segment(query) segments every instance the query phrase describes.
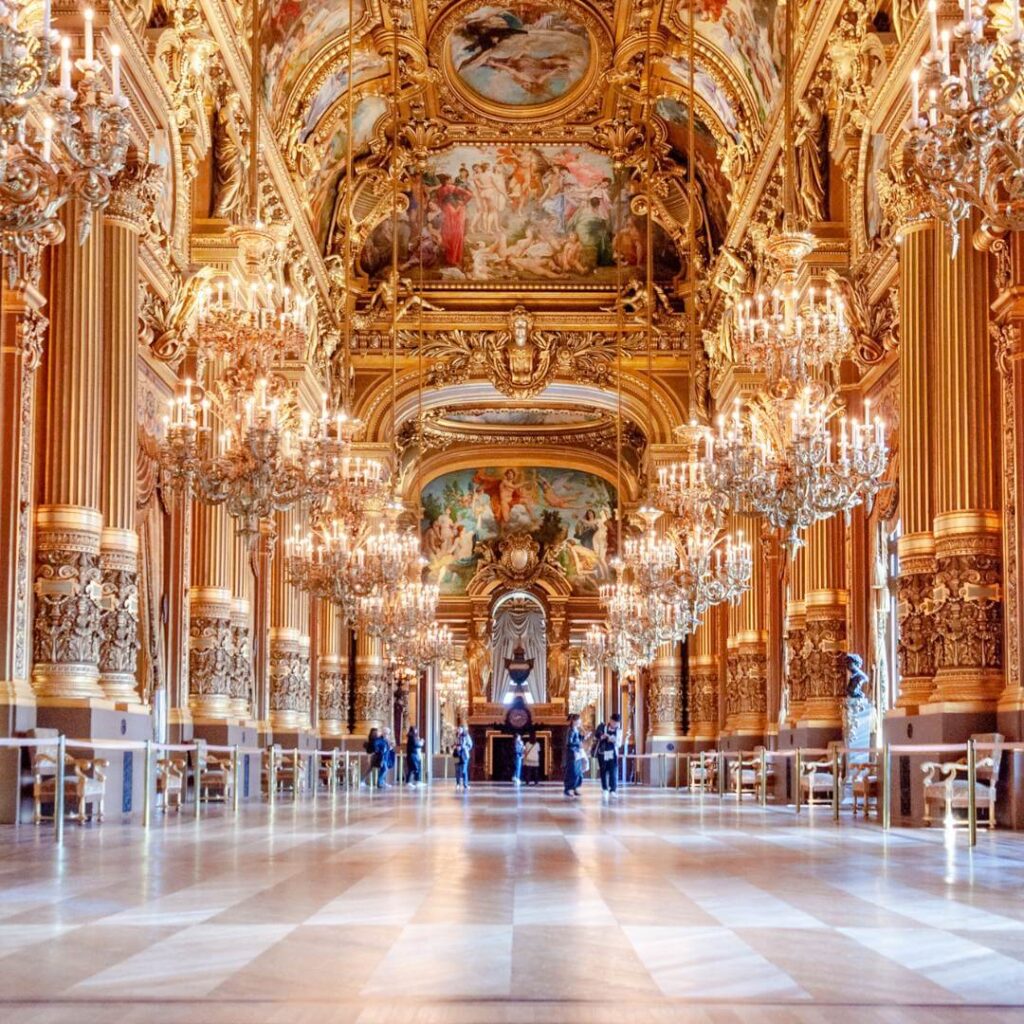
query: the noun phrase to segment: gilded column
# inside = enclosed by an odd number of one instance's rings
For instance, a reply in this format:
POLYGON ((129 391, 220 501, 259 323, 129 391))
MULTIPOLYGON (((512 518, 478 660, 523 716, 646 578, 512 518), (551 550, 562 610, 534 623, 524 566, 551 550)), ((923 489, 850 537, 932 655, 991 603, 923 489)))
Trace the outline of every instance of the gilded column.
POLYGON ((660 646, 655 660, 650 669, 648 686, 649 738, 673 740, 681 734, 681 721, 680 682, 681 670, 680 649, 678 643, 667 643, 660 646))
POLYGON ((232 714, 232 680, 234 665, 232 626, 231 556, 234 531, 231 519, 223 505, 211 505, 196 500, 193 504, 192 581, 189 593, 189 705, 194 719, 223 720, 232 714))
POLYGON ((231 710, 234 716, 244 720, 254 716, 253 680, 252 612, 254 591, 254 577, 251 563, 254 553, 249 538, 236 532, 233 539, 232 554, 232 601, 231 606, 232 662, 230 690, 231 710))
POLYGON ((146 163, 127 166, 116 180, 103 217, 103 269, 102 292, 103 358, 102 443, 100 506, 104 521, 100 549, 102 584, 100 682, 106 696, 121 705, 139 705, 136 665, 139 643, 138 602, 138 536, 135 524, 137 436, 136 394, 138 329, 138 237, 148 224, 163 183, 163 169, 146 163))
POLYGON ((386 671, 383 662, 383 653, 381 641, 368 635, 364 629, 359 628, 356 637, 355 690, 354 695, 355 714, 353 731, 356 736, 365 736, 372 727, 383 727, 390 702, 390 696, 387 691, 386 671))
POLYGON ((101 396, 102 391, 101 276, 102 230, 95 224, 83 245, 75 243, 79 201, 72 200, 63 207, 61 216, 69 242, 51 248, 49 289, 50 335, 44 358, 45 381, 41 409, 39 500, 36 510, 35 599, 32 683, 39 701, 52 703, 103 698, 99 680, 102 579, 99 555, 103 521, 100 509, 101 396))
POLYGON ((933 379, 937 325, 936 276, 939 262, 946 260, 934 221, 908 220, 901 229, 899 301, 900 305, 900 373, 899 490, 901 533, 898 543, 899 693, 896 706, 911 713, 927 701, 934 687, 934 623, 932 607, 935 567, 935 545, 933 525, 935 507, 936 423, 933 379))
POLYGON ((991 328, 1001 382, 1000 410, 1001 414, 1003 508, 1003 549, 1006 682, 998 703, 1001 732, 1013 738, 1024 736, 1024 678, 1022 674, 1021 653, 1024 648, 1024 602, 1021 598, 1020 588, 1024 573, 1024 518, 1017 511, 1024 508, 1024 233, 1016 232, 992 245, 997 258, 996 284, 1000 291, 993 307, 996 321, 991 328))
POLYGON ((805 584, 805 548, 798 548, 790 567, 789 588, 786 612, 786 659, 785 666, 788 697, 786 720, 794 725, 802 718, 807 698, 806 665, 804 658, 806 619, 805 584))
POLYGON ((294 731, 309 727, 311 697, 309 667, 310 654, 308 596, 297 591, 287 583, 283 540, 293 534, 298 515, 294 510, 278 514, 276 547, 271 572, 271 588, 269 644, 269 719, 272 730, 294 731))
POLYGON ((32 495, 34 459, 35 377, 42 358, 47 321, 41 312, 46 301, 36 286, 21 281, 13 290, 4 281, 0 298, 0 478, 5 482, 0 492, 0 703, 31 703, 32 691, 29 681, 29 620, 31 608, 32 495))
POLYGON ((1002 641, 1001 561, 999 395, 993 348, 989 336, 990 257, 971 246, 967 230, 955 257, 939 260, 938 291, 942 297, 933 384, 942 415, 936 417, 936 513, 934 523, 936 570, 933 594, 936 664, 936 687, 930 698, 933 707, 961 711, 993 710, 1004 684, 1002 641))
POLYGON ((807 728, 840 729, 842 725, 842 703, 845 692, 846 676, 844 655, 846 650, 848 594, 845 579, 845 531, 842 517, 834 516, 829 519, 817 522, 808 529, 805 556, 805 624, 804 639, 805 699, 798 725, 807 728))
POLYGON ((751 586, 742 596, 739 602, 728 609, 729 625, 725 703, 726 720, 725 729, 731 736, 764 737, 767 726, 767 635, 764 617, 765 568, 758 519, 749 515, 733 515, 730 529, 735 535, 740 529, 751 542, 753 567, 751 586))
POLYGON ((718 691, 719 665, 715 640, 717 633, 715 619, 720 613, 719 606, 708 610, 701 625, 689 640, 689 714, 690 738, 696 743, 714 743, 718 730, 718 691))
POLYGON ((342 737, 348 717, 348 697, 346 684, 345 660, 342 654, 343 631, 344 625, 336 606, 326 601, 320 601, 318 628, 319 648, 317 690, 319 717, 319 734, 324 737, 342 737))

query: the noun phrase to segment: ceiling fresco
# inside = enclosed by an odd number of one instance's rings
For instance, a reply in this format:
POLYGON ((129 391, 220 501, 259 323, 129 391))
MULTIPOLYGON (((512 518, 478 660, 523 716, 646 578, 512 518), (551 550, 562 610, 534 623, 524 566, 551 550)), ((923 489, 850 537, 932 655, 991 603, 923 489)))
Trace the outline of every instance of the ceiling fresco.
MULTIPOLYGON (((407 206, 398 217, 399 269, 415 278, 422 271, 424 280, 481 284, 565 282, 577 284, 607 284, 636 275, 646 266, 646 221, 631 210, 632 188, 607 155, 581 146, 494 145, 490 146, 456 146, 431 157, 406 194, 407 206)), ((392 220, 386 216, 369 237, 362 258, 363 270, 374 277, 390 270, 392 220)), ((681 270, 674 242, 656 225, 653 234, 654 270, 659 281, 671 281, 681 270)))
POLYGON ((505 6, 467 6, 464 13, 454 25, 446 40, 446 56, 457 79, 470 93, 503 105, 533 108, 560 99, 583 82, 592 62, 592 48, 586 26, 571 12, 546 3, 519 3, 505 6))
POLYGON ((423 554, 428 563, 428 575, 447 596, 464 593, 482 557, 477 546, 515 534, 526 533, 545 549, 553 548, 575 594, 596 594, 600 584, 609 578, 609 560, 614 554, 615 529, 612 522, 617 500, 614 487, 602 478, 579 470, 550 467, 493 467, 458 470, 433 479, 420 494, 424 515, 421 526, 423 554))

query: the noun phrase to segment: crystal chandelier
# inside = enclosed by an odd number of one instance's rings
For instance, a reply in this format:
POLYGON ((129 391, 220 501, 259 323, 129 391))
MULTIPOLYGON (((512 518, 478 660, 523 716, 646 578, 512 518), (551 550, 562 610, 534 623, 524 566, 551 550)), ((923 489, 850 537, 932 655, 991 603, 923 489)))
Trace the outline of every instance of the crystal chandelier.
POLYGON ((84 51, 82 59, 72 62, 70 37, 59 37, 51 28, 51 0, 44 0, 42 22, 37 32, 27 31, 20 23, 28 5, 20 0, 6 0, 0 6, 0 253, 10 259, 9 280, 12 285, 23 262, 36 263, 42 247, 62 241, 63 228, 56 218, 60 207, 73 196, 84 203, 78 219, 78 241, 83 242, 91 229, 91 211, 104 207, 110 195, 112 178, 124 167, 129 142, 128 101, 121 91, 120 48, 111 46, 110 92, 101 87, 105 66, 94 56, 93 9, 84 9, 84 51), (42 107, 42 132, 30 140, 28 118, 34 100, 42 107), (50 77, 60 67, 59 85, 50 87, 50 77), (80 74, 73 87, 72 68, 80 74), (59 57, 54 48, 59 39, 59 57))
POLYGON ((1019 2, 1010 0, 1011 21, 997 30, 987 28, 987 4, 962 1, 963 20, 952 30, 938 31, 936 0, 929 0, 930 50, 911 75, 911 119, 903 155, 909 175, 925 189, 932 213, 945 224, 952 251, 956 252, 960 223, 976 208, 983 217, 982 230, 993 235, 1024 228, 1024 41, 1019 2))
POLYGON ((160 461, 173 480, 192 489, 200 499, 213 504, 224 504, 241 534, 255 537, 262 522, 312 496, 316 481, 309 476, 317 468, 309 453, 330 432, 324 416, 315 425, 310 417, 296 417, 294 396, 283 379, 272 371, 276 360, 304 350, 307 329, 304 303, 292 303, 290 293, 254 283, 246 290, 232 281, 203 289, 199 297, 196 342, 202 361, 220 360, 224 366, 211 388, 203 390, 186 379, 183 393, 171 401, 160 446, 160 461))
POLYGON ((569 711, 576 713, 581 713, 587 708, 597 704, 601 697, 603 688, 598 678, 596 666, 584 657, 571 681, 570 692, 569 711))
POLYGON ((367 555, 366 548, 342 521, 336 519, 311 530, 304 536, 300 536, 300 528, 296 526, 294 536, 285 540, 285 571, 290 584, 314 597, 332 602, 340 611, 347 622, 355 620, 359 597, 369 594, 379 583, 378 568, 367 555))
POLYGON ((757 372, 764 373, 769 380, 799 380, 828 368, 836 369, 851 347, 853 339, 842 300, 827 288, 823 295, 810 286, 805 303, 801 303, 799 293, 795 288, 775 289, 770 296, 759 294, 734 307, 732 339, 737 362, 757 372))
POLYGON ((801 531, 818 521, 841 512, 848 514, 855 506, 877 494, 889 458, 882 420, 870 416, 870 401, 866 401, 864 420, 848 422, 836 393, 819 382, 808 384, 798 391, 785 380, 758 397, 745 412, 738 401, 727 428, 725 417, 719 416, 719 434, 706 445, 707 475, 734 510, 759 512, 774 527, 781 529, 791 550, 802 545, 801 531), (837 447, 830 426, 838 415, 842 427, 837 447))
POLYGON ((624 632, 613 630, 608 622, 604 625, 593 624, 588 630, 585 638, 584 653, 589 663, 599 667, 607 667, 622 678, 637 671, 641 663, 638 651, 624 632))

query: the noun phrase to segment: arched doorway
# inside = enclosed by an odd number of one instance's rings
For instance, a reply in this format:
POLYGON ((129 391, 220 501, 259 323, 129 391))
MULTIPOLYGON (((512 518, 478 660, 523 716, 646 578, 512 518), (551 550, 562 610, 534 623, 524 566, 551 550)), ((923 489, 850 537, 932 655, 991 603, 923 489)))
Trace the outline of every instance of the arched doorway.
POLYGON ((528 704, 543 703, 547 700, 547 616, 545 606, 536 595, 524 590, 513 590, 499 596, 492 609, 490 634, 492 655, 491 690, 490 699, 496 703, 506 705, 511 703, 515 695, 521 692, 528 704), (508 673, 506 663, 518 646, 523 648, 524 657, 533 661, 533 666, 523 690, 516 687, 508 673))

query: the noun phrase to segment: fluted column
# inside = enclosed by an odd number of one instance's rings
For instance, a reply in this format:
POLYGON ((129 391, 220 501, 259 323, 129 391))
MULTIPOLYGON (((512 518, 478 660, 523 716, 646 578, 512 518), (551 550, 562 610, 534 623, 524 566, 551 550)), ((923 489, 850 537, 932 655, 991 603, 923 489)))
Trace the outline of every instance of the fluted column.
POLYGON ((4 281, 0 301, 0 478, 5 484, 0 490, 0 703, 31 702, 33 692, 29 683, 29 620, 31 608, 32 496, 34 463, 35 383, 48 323, 42 313, 46 300, 35 286, 23 283, 9 290, 4 281))
POLYGON ((915 221, 904 225, 900 253, 900 383, 899 476, 901 535, 898 542, 899 692, 897 707, 912 712, 927 701, 934 687, 934 624, 931 607, 935 568, 935 543, 933 533, 935 502, 934 486, 936 414, 932 380, 936 352, 937 308, 936 276, 940 260, 946 259, 933 221, 915 221))
POLYGON ((253 551, 249 538, 236 532, 233 540, 232 555, 232 592, 231 619, 232 641, 232 663, 230 693, 232 714, 240 718, 249 718, 254 714, 253 703, 253 673, 252 616, 254 589, 254 579, 251 562, 253 551))
POLYGON ((848 593, 846 588, 844 523, 840 516, 812 524, 808 531, 805 558, 805 607, 804 658, 806 689, 805 699, 798 725, 813 728, 841 728, 846 676, 844 655, 846 650, 848 593))
POLYGON ((689 714, 690 738, 695 742, 713 742, 717 736, 718 726, 718 698, 719 660, 715 641, 717 634, 715 618, 720 612, 720 606, 708 610, 701 625, 689 640, 689 714))
POLYGON ((788 692, 788 706, 787 721, 795 725, 802 717, 807 698, 806 673, 806 664, 804 659, 806 618, 805 585, 805 548, 798 548, 790 567, 788 598, 786 612, 786 684, 788 692))
POLYGON ((742 596, 738 604, 729 608, 729 633, 727 643, 727 662, 725 706, 726 718, 725 729, 732 736, 764 737, 767 725, 767 635, 764 616, 765 569, 758 520, 750 515, 732 515, 730 529, 735 535, 740 530, 751 540, 753 568, 751 586, 742 596))
POLYGON ((1024 465, 1024 232, 1014 232, 1005 239, 998 240, 992 247, 997 256, 997 284, 1000 290, 993 307, 996 321, 991 328, 1001 385, 1000 403, 1002 450, 1004 609, 1005 621, 1005 686, 999 699, 1000 731, 1015 739, 1024 735, 1024 676, 1020 655, 1024 647, 1024 603, 1020 591, 1024 573, 1024 465))
POLYGON ((355 689, 354 697, 355 717, 353 729, 357 736, 365 735, 372 727, 380 727, 385 724, 385 719, 390 702, 387 687, 381 640, 368 635, 364 629, 358 629, 356 639, 355 689))
POLYGON ((44 357, 44 378, 40 415, 42 426, 39 454, 39 501, 36 509, 35 600, 32 683, 40 702, 78 701, 103 698, 99 677, 102 576, 99 560, 102 519, 100 508, 101 393, 102 389, 101 298, 100 284, 102 232, 95 223, 83 245, 75 243, 78 201, 64 205, 61 215, 68 241, 52 248, 49 288, 50 334, 44 357))
POLYGON ((189 705, 194 718, 222 720, 231 715, 231 694, 234 663, 232 627, 231 554, 234 527, 223 505, 211 505, 197 501, 193 505, 192 581, 189 594, 189 705))
POLYGON ((269 720, 272 729, 290 731, 309 728, 311 699, 310 674, 309 608, 307 595, 301 593, 287 583, 284 546, 284 538, 292 536, 299 519, 296 510, 278 514, 276 547, 271 574, 269 649, 270 666, 269 670, 270 692, 269 720))
POLYGON ((344 626, 336 606, 326 601, 321 601, 319 611, 319 652, 317 682, 317 692, 319 712, 319 734, 325 737, 338 737, 343 736, 348 717, 348 697, 346 684, 345 659, 342 654, 343 632, 344 626))
POLYGON ((966 233, 955 258, 939 261, 938 292, 941 298, 936 358, 932 381, 941 415, 936 417, 936 513, 934 523, 936 570, 933 597, 936 644, 936 685, 930 701, 933 706, 962 711, 992 710, 1003 688, 1002 556, 1000 505, 999 389, 988 324, 990 269, 988 254, 975 250, 966 233))
POLYGON ((163 178, 163 169, 147 164, 128 165, 116 180, 103 219, 102 335, 103 351, 102 445, 100 506, 104 520, 100 552, 103 591, 101 616, 100 683, 107 697, 123 705, 139 705, 136 670, 139 641, 138 604, 138 536, 135 523, 137 434, 136 393, 138 330, 138 237, 150 220, 163 178))
POLYGON ((650 671, 647 697, 649 713, 649 739, 674 739, 681 734, 682 710, 680 688, 681 664, 679 643, 674 642, 661 645, 650 671))

